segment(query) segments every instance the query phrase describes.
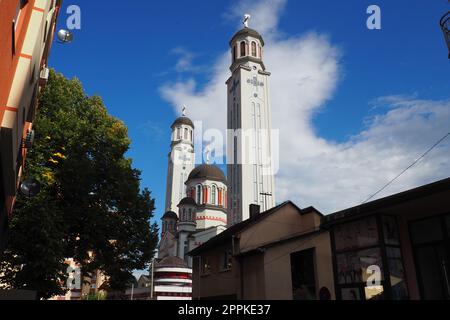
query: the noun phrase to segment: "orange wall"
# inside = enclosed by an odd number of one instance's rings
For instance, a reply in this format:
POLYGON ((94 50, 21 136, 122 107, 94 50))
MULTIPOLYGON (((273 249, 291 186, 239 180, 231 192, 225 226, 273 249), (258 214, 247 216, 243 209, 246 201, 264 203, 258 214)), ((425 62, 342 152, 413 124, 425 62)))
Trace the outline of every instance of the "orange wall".
POLYGON ((19 23, 16 28, 16 54, 13 54, 13 37, 13 26, 12 22, 15 17, 17 6, 19 2, 18 0, 4 0, 0 2, 0 123, 1 123, 12 83, 13 78, 17 64, 19 55, 21 51, 25 35, 31 15, 35 0, 29 0, 25 7, 23 9, 19 19, 19 23))

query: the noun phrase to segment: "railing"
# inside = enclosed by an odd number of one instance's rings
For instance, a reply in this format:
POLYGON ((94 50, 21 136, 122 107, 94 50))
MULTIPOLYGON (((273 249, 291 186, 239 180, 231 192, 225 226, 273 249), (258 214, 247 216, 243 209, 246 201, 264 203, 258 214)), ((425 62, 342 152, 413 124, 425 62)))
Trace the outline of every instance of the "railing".
POLYGON ((440 20, 440 26, 443 32, 446 43, 448 48, 449 54, 449 60, 450 58, 450 11, 448 11, 440 20))

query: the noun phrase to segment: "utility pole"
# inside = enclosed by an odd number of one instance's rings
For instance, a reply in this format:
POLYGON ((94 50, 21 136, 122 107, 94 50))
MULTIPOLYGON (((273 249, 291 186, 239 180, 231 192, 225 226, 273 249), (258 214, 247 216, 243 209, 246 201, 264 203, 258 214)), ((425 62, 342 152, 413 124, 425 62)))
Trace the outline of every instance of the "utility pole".
POLYGON ((150 296, 151 300, 153 300, 154 296, 154 267, 155 259, 153 256, 151 264, 151 269, 150 273, 151 277, 151 281, 150 296))

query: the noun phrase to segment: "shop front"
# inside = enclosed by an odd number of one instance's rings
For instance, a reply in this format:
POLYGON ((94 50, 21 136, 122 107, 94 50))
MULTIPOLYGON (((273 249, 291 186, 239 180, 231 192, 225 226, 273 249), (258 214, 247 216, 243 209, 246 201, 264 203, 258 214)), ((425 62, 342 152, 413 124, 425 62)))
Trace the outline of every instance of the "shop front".
POLYGON ((449 299, 450 295, 449 275, 450 269, 450 178, 438 182, 332 214, 323 218, 323 227, 330 230, 336 293, 336 298, 344 300, 368 300, 383 299, 394 300, 417 299, 449 299))

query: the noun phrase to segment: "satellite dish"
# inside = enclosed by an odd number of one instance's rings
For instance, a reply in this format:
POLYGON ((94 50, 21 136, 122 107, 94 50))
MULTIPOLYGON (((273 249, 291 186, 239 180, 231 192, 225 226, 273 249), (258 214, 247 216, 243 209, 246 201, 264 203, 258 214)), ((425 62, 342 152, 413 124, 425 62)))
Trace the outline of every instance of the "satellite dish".
POLYGON ((20 184, 20 192, 25 196, 29 198, 30 198, 34 197, 38 195, 40 191, 40 184, 37 180, 33 179, 28 179, 30 180, 26 180, 20 184))
POLYGON ((58 31, 57 36, 58 42, 63 43, 69 43, 73 41, 73 35, 70 31, 63 29, 62 29, 58 31))

